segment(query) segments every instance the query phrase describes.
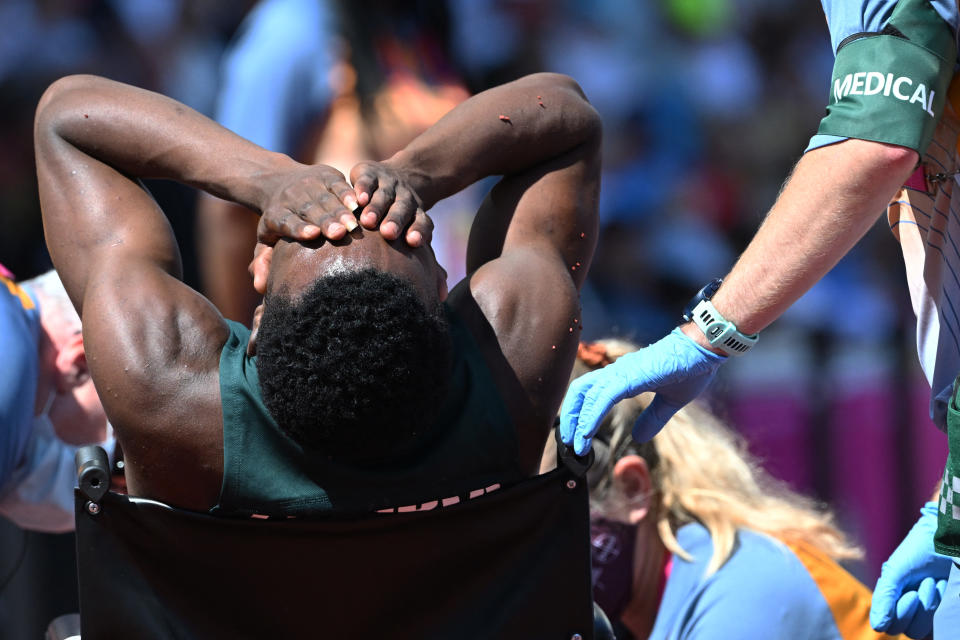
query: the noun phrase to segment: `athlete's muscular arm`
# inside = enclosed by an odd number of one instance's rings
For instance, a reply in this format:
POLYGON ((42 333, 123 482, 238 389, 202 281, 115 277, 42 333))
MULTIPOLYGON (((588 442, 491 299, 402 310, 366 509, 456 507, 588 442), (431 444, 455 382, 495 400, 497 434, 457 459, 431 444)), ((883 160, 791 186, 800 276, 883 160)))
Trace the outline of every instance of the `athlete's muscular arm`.
MULTIPOLYGON (((300 169, 308 176, 310 168, 296 163, 284 155, 269 152, 237 136, 175 100, 141 89, 92 76, 75 76, 59 80, 47 90, 38 107, 35 131, 39 178, 46 234, 52 250, 61 255, 70 252, 71 270, 63 275, 65 286, 80 309, 89 269, 103 257, 102 245, 117 246, 104 241, 104 236, 145 250, 172 275, 178 275, 176 247, 149 225, 159 222, 153 203, 139 193, 135 178, 167 178, 177 180, 245 206, 259 213, 274 203, 275 194, 298 180, 290 175, 300 169), (127 212, 131 207, 145 211, 127 212), (122 218, 125 225, 114 224, 122 218)), ((339 239, 346 233, 342 222, 351 216, 341 204, 333 211, 343 219, 331 216, 313 222, 323 229, 310 229, 308 233, 339 239)), ((306 193, 301 204, 323 209, 306 193)), ((291 211, 289 225, 300 224, 299 213, 291 211)), ((127 252, 124 248, 105 253, 127 252)))
POLYGON ((507 388, 503 389, 515 420, 521 427, 521 455, 536 470, 545 437, 564 391, 580 334, 579 292, 595 248, 600 168, 599 151, 601 132, 600 118, 572 79, 554 74, 538 74, 483 92, 461 104, 383 165, 363 163, 351 172, 357 193, 371 189, 373 204, 382 194, 375 191, 378 165, 405 175, 412 192, 421 199, 424 208, 489 175, 503 175, 478 212, 471 231, 467 259, 468 278, 451 292, 450 301, 480 334, 487 334, 496 349, 494 374, 507 388))
POLYGON ((341 236, 346 232, 340 217, 350 215, 341 201, 352 190, 338 173, 329 168, 300 166, 285 156, 267 152, 177 102, 163 96, 100 78, 78 75, 55 82, 41 98, 34 126, 40 197, 48 246, 65 286, 82 317, 87 358, 99 392, 125 452, 131 491, 190 508, 207 508, 216 502, 222 463, 218 363, 227 328, 219 313, 204 298, 180 282, 180 254, 164 215, 136 178, 154 177, 175 179, 267 214, 268 234, 341 236), (310 210, 320 226, 308 227, 301 218, 301 209, 310 210))
MULTIPOLYGON (((904 147, 855 139, 850 139, 810 151, 802 157, 770 213, 712 300, 718 311, 746 334, 756 333, 774 321, 822 277, 858 242, 883 212, 888 202, 908 177, 918 160, 917 153, 904 147)), ((682 329, 706 348, 710 347, 703 333, 691 322, 682 329)))

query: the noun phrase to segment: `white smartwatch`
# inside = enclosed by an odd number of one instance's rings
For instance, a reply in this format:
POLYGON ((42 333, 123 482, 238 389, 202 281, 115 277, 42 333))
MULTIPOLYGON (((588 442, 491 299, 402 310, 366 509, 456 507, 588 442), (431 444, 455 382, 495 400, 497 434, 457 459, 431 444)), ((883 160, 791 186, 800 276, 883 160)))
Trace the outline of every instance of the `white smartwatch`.
POLYGON ((731 356, 743 354, 756 344, 759 334, 747 335, 739 331, 735 324, 725 319, 716 309, 710 300, 722 284, 723 279, 717 278, 706 285, 694 296, 685 308, 683 314, 684 322, 694 322, 703 332, 711 346, 716 348, 731 356))

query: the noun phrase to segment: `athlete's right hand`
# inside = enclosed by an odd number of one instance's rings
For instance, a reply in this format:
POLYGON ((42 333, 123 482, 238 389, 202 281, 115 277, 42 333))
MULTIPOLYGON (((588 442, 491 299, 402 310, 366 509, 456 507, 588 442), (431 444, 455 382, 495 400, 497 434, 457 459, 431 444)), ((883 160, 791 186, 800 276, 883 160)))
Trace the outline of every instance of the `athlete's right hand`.
POLYGON ((572 446, 577 455, 584 455, 589 451, 593 437, 607 412, 620 400, 648 391, 656 392, 655 398, 638 418, 632 433, 634 440, 644 442, 653 437, 675 413, 703 391, 726 358, 702 347, 676 327, 670 334, 653 344, 636 352, 624 355, 602 369, 583 375, 572 382, 562 404, 560 416, 560 436, 565 445, 572 446))
POLYGON ((933 542, 937 524, 937 503, 928 501, 921 510, 921 517, 887 561, 883 563, 880 577, 874 589, 869 621, 874 630, 893 635, 904 633, 911 638, 926 638, 932 631, 934 614, 942 598, 952 563, 951 558, 935 553, 933 542))

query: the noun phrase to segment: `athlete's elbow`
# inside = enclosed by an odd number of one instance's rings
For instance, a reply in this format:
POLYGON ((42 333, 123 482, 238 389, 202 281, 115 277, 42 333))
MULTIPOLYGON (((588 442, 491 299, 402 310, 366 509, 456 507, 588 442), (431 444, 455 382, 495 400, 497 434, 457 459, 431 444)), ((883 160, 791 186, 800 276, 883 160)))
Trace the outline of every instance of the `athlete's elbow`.
POLYGON ((35 136, 49 135, 58 135, 61 126, 74 110, 72 97, 79 92, 88 90, 97 80, 94 76, 86 75, 72 75, 63 77, 55 81, 45 90, 38 103, 35 114, 34 127, 35 136))
POLYGON ((602 135, 602 122, 598 113, 590 103, 586 94, 576 80, 565 74, 546 72, 529 75, 526 79, 536 87, 539 106, 546 111, 553 109, 555 113, 561 113, 565 137, 572 140, 577 140, 580 144, 599 141, 602 135))
MULTIPOLYGON (((527 76, 527 80, 533 83, 546 94, 554 92, 561 94, 565 94, 564 97, 575 101, 587 101, 587 97, 582 88, 574 78, 565 74, 552 72, 539 72, 527 76)), ((540 103, 547 101, 540 99, 540 103)), ((544 98, 541 94, 538 98, 544 98)), ((545 103, 544 108, 548 108, 545 103)))
POLYGON ((583 146, 593 149, 599 147, 602 137, 603 129, 602 120, 599 114, 593 106, 584 98, 578 105, 576 113, 576 121, 574 126, 577 132, 577 136, 583 146))

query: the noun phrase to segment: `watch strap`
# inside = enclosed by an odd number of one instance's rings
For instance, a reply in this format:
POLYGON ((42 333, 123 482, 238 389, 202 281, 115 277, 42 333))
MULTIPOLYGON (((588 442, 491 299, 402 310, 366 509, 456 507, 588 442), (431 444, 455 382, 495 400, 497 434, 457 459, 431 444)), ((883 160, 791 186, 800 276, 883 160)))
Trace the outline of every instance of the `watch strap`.
POLYGON ((696 304, 691 314, 693 322, 701 329, 711 345, 729 355, 741 355, 754 346, 758 340, 758 334, 748 335, 741 333, 734 324, 723 317, 716 309, 710 299, 702 299, 696 304))

